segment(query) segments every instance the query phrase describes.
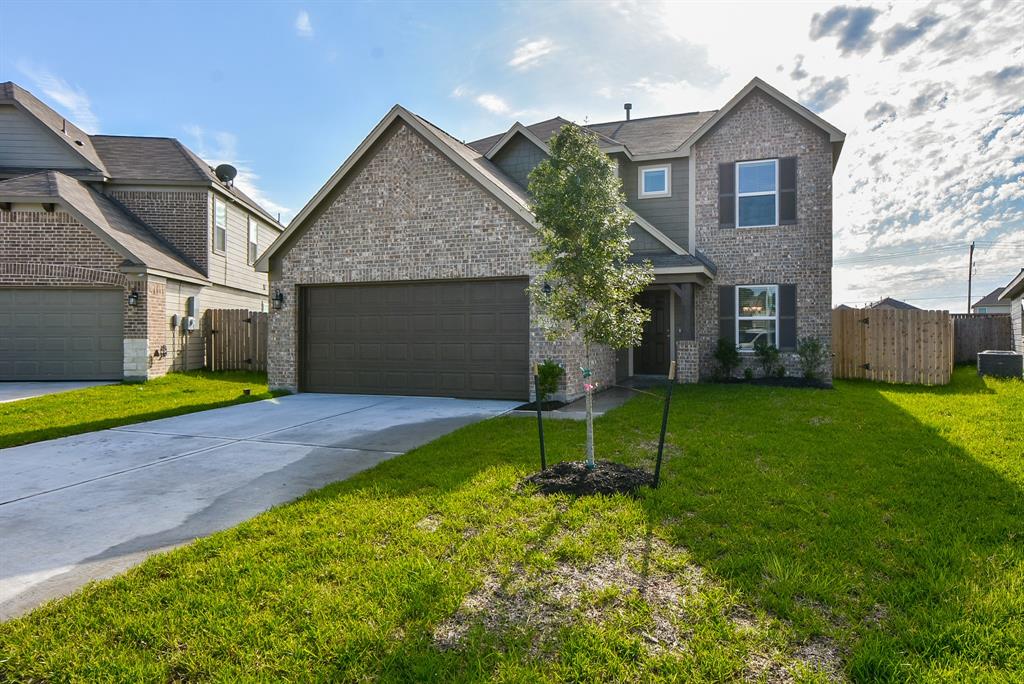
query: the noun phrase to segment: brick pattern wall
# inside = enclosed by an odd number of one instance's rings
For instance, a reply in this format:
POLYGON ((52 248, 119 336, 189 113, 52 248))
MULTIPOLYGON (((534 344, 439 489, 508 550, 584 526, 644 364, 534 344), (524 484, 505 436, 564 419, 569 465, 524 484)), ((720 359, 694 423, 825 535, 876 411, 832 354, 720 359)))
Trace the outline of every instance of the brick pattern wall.
MULTIPOLYGON (((401 121, 389 130, 329 201, 314 221, 273 260, 270 291, 280 290, 286 295, 283 309, 270 311, 268 372, 272 387, 297 390, 297 364, 298 286, 303 284, 532 276, 539 272, 529 257, 538 242, 531 228, 401 121)), ((549 348, 542 345, 536 330, 531 335, 530 365, 548 357, 561 361, 575 354, 578 345, 562 341, 549 348)), ((606 374, 613 378, 614 357, 606 374)))
POLYGON ((125 259, 97 237, 93 231, 82 225, 68 213, 58 210, 51 213, 42 211, 0 211, 0 285, 42 286, 53 285, 107 286, 124 283, 124 277, 118 268, 125 259))
POLYGON ((105 194, 118 202, 183 254, 194 262, 202 273, 207 274, 209 265, 209 225, 208 194, 205 190, 189 191, 161 191, 119 190, 107 188, 105 194))
POLYGON ((162 375, 168 371, 170 360, 152 356, 150 350, 159 350, 164 343, 166 285, 161 280, 130 278, 119 269, 125 258, 112 249, 90 229, 84 226, 68 213, 59 210, 51 213, 42 211, 0 211, 0 286, 51 287, 103 287, 120 286, 123 290, 124 341, 125 349, 124 366, 126 378, 142 379, 162 375), (133 307, 128 304, 128 296, 134 289, 139 295, 138 305, 133 307))
MULTIPOLYGON (((797 285, 797 338, 818 337, 828 353, 831 341, 832 194, 832 154, 828 135, 756 90, 693 147, 696 175, 696 244, 719 268, 713 284, 696 290, 696 326, 700 357, 700 376, 707 379, 717 366, 712 356, 718 337, 718 285, 793 283, 797 285), (770 228, 719 228, 718 185, 718 164, 736 161, 797 156, 797 224, 770 228)), ((781 357, 788 374, 799 374, 797 354, 785 352, 781 357)), ((824 370, 830 381, 830 362, 824 370)))
POLYGON ((682 383, 695 383, 699 381, 700 377, 699 369, 700 371, 699 347, 698 342, 694 340, 681 340, 676 342, 677 378, 677 382, 682 383))

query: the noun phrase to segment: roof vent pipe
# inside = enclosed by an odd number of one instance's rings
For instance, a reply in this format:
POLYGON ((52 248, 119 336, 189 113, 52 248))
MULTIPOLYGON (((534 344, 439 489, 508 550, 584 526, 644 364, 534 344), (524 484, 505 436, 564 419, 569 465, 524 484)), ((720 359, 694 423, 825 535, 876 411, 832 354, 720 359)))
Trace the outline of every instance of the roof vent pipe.
POLYGON ((631 117, 631 113, 632 105, 631 103, 625 103, 624 106, 626 118, 626 121, 629 121, 631 117))

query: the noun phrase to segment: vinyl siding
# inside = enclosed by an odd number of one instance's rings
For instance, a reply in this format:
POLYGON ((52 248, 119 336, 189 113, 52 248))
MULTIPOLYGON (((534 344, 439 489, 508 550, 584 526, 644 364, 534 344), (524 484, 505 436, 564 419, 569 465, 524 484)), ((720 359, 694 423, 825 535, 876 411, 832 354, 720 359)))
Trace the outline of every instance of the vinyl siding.
POLYGON ((688 243, 689 164, 687 158, 636 163, 628 160, 620 156, 620 174, 623 184, 623 190, 627 198, 627 205, 683 248, 692 251, 688 243), (671 163, 671 197, 665 197, 638 199, 638 169, 642 167, 663 165, 671 163))
POLYGON ((57 169, 66 168, 90 168, 87 163, 59 140, 45 127, 32 119, 13 105, 0 105, 0 166, 15 167, 57 169))
MULTIPOLYGON (((183 319, 187 314, 187 298, 193 296, 198 297, 199 307, 204 306, 203 287, 178 281, 168 280, 166 287, 165 325, 170 332, 167 335, 168 354, 171 358, 170 371, 180 371, 198 369, 204 367, 204 337, 201 329, 186 334, 180 325, 174 330, 170 329, 171 317, 176 314, 183 319)), ((202 319, 199 317, 200 327, 202 319)))
MULTIPOLYGON (((208 227, 211 247, 208 278, 215 284, 265 295, 267 291, 267 274, 257 272, 247 261, 248 218, 251 214, 243 207, 230 201, 224 200, 227 210, 227 225, 224 254, 212 250, 213 240, 212 236, 214 204, 212 196, 209 205, 209 216, 208 227)), ((276 236, 276 231, 260 221, 261 227, 258 236, 258 245, 260 253, 267 248, 276 236)), ((221 196, 214 195, 220 202, 221 196)))
POLYGON ((1011 300, 1011 308, 1010 312, 1011 318, 1011 326, 1012 342, 1014 350, 1024 354, 1024 314, 1022 314, 1022 304, 1024 304, 1024 294, 1011 300))
POLYGON ((528 188, 528 173, 546 157, 545 153, 532 142, 518 133, 492 158, 492 162, 524 189, 528 188))

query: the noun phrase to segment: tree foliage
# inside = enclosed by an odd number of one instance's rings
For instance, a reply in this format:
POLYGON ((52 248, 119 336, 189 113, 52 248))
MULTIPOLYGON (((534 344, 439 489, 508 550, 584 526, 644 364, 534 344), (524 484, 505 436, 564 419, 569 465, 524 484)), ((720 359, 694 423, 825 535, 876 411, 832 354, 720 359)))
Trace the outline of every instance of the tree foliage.
POLYGON ((531 284, 530 294, 538 309, 538 322, 550 340, 561 338, 572 332, 580 333, 586 346, 600 343, 617 349, 640 344, 643 325, 651 314, 635 301, 635 296, 654 280, 650 263, 628 264, 631 238, 628 232, 631 216, 624 206, 625 198, 613 162, 599 149, 595 135, 571 124, 562 128, 549 142, 551 156, 538 164, 530 174, 529 187, 533 202, 532 209, 540 225, 541 247, 532 254, 535 262, 545 269, 545 275, 531 284))

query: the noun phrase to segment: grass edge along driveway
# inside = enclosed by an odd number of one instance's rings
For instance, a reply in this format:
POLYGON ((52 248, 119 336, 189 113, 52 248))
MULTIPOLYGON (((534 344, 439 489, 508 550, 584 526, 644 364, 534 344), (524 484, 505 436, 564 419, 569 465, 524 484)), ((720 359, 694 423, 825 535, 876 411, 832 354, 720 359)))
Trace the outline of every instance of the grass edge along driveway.
POLYGON ((141 383, 127 383, 98 386, 4 403, 0 404, 0 448, 14 446, 242 403, 267 399, 284 393, 269 391, 265 374, 241 371, 191 371, 175 373, 141 383), (242 394, 245 388, 252 390, 250 395, 242 394))
MULTIPOLYGON (((0 626, 0 680, 254 680, 275 679, 415 681, 726 681, 740 679, 819 681, 846 677, 857 681, 1019 681, 1024 675, 1024 547, 1021 543, 1024 382, 978 379, 971 369, 958 369, 951 386, 931 389, 839 381, 834 391, 712 385, 681 386, 674 397, 663 486, 636 499, 541 497, 516 489, 520 478, 537 467, 535 422, 510 416, 479 423, 182 549, 150 559, 130 572, 0 626)), ((659 399, 642 395, 597 421, 598 456, 651 467, 661 412, 659 399)), ((545 428, 550 460, 580 457, 583 425, 551 420, 545 428)))

